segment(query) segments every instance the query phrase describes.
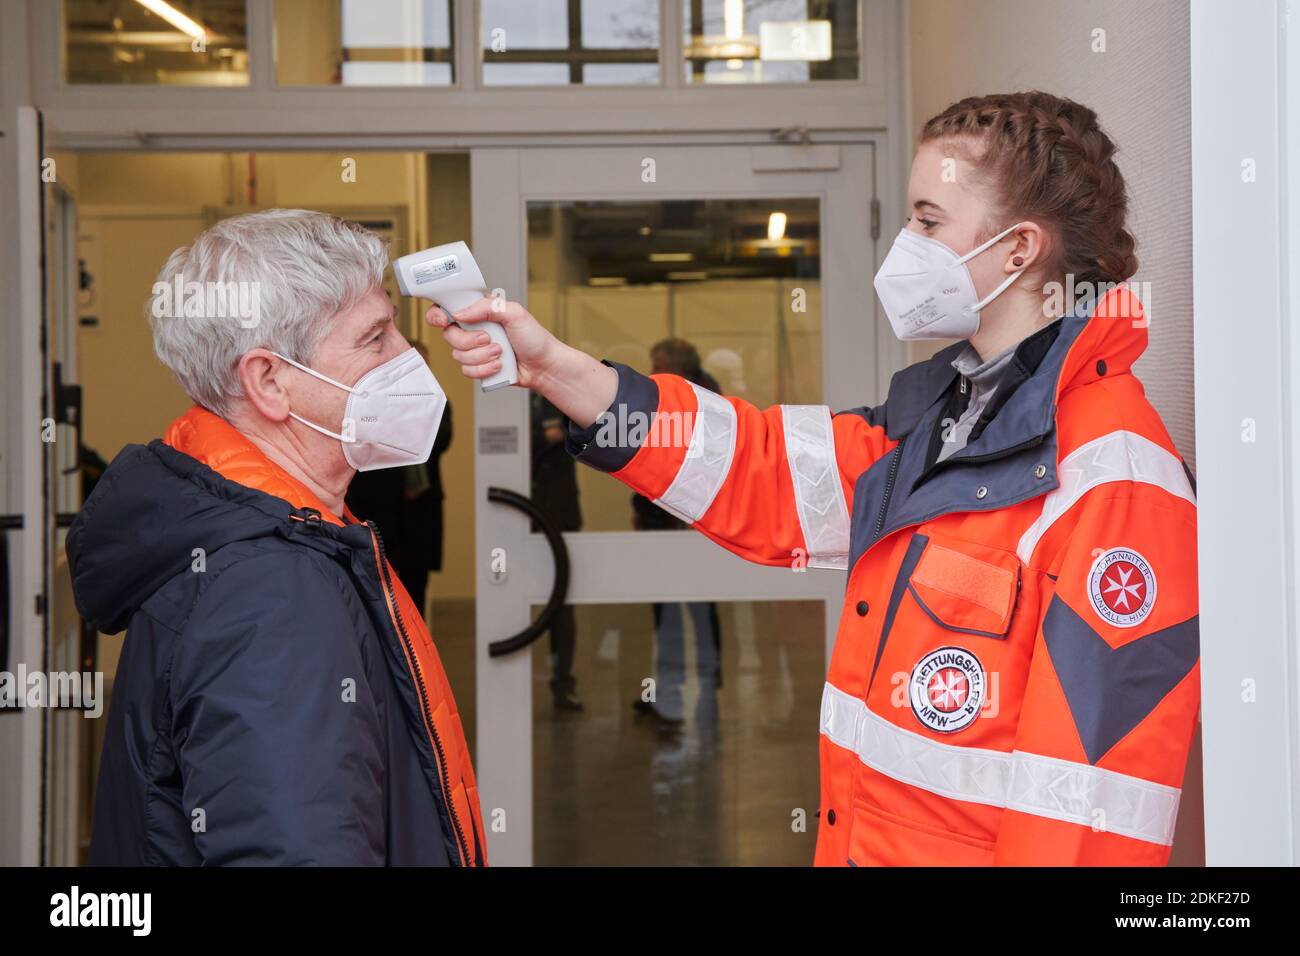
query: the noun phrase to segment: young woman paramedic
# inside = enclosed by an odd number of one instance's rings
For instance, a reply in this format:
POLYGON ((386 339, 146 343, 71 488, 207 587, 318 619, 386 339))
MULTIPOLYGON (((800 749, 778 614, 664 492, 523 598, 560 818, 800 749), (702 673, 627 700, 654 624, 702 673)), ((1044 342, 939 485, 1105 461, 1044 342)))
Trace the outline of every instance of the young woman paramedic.
POLYGON ((1199 701, 1196 507, 1190 475, 1132 368, 1149 338, 1141 305, 1124 283, 1137 268, 1115 148, 1090 109, 1064 98, 1032 92, 963 99, 924 124, 910 174, 908 219, 875 277, 876 293, 901 339, 957 339, 956 343, 894 375, 884 403, 835 413, 822 406, 754 407, 665 374, 646 376, 618 363, 603 363, 558 341, 520 306, 483 300, 451 318, 435 307, 429 314, 471 379, 495 373, 497 349, 473 323, 490 317, 504 325, 518 357, 520 384, 538 391, 570 417, 568 445, 579 460, 610 473, 729 550, 765 565, 808 564, 845 570, 847 591, 823 697, 820 733, 821 792, 817 865, 1165 865, 1199 701), (610 437, 608 425, 634 413, 692 419, 688 443, 610 437), (1069 288, 1094 291, 1077 302, 1062 301, 1069 288))

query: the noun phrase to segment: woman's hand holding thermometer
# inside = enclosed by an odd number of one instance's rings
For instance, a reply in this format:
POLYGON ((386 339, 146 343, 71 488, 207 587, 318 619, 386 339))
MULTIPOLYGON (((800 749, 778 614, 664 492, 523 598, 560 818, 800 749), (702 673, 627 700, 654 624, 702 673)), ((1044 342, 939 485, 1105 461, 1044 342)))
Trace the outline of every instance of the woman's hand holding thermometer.
MULTIPOLYGON (((401 294, 433 300, 443 311, 452 313, 466 309, 487 296, 486 285, 479 269, 466 244, 462 241, 435 247, 401 257, 392 264, 401 294)), ((486 392, 518 382, 518 372, 515 354, 505 330, 499 323, 488 321, 480 328, 498 348, 499 366, 497 371, 480 377, 481 389, 486 392)))
POLYGON ((402 293, 433 299, 437 304, 426 312, 427 322, 443 329, 443 338, 452 348, 452 355, 466 376, 483 382, 485 391, 507 384, 516 384, 539 392, 580 427, 589 426, 613 403, 618 385, 617 372, 592 357, 559 341, 519 303, 487 295, 486 286, 463 241, 397 259, 394 266, 402 293), (457 257, 455 274, 450 265, 437 267, 448 271, 444 278, 454 281, 443 284, 426 269, 417 276, 410 271, 413 264, 438 262, 451 254, 457 257), (471 281, 461 280, 467 263, 472 270, 471 281))

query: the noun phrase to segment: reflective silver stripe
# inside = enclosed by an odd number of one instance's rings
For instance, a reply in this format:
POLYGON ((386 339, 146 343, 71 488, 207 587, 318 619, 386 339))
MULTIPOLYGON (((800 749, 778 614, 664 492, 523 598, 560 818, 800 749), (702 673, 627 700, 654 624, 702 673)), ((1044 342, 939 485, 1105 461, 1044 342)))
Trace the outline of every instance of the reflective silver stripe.
POLYGON ((894 779, 949 798, 1003 807, 1011 774, 1011 755, 1004 752, 956 746, 939 742, 899 727, 870 711, 863 700, 843 692, 827 682, 823 694, 822 732, 834 743, 856 753, 867 766, 894 779))
POLYGON ((1028 563, 1039 541, 1052 525, 1091 489, 1107 482, 1131 481, 1156 485, 1171 494, 1195 504, 1195 496, 1181 461, 1167 450, 1144 437, 1130 431, 1120 430, 1105 435, 1084 444, 1065 457, 1058 467, 1059 487, 1045 496, 1041 514, 1021 537, 1017 549, 1021 561, 1028 563))
POLYGON ((694 523, 707 512, 728 474, 734 455, 737 421, 734 407, 720 395, 690 383, 698 402, 684 461, 673 481, 656 503, 683 521, 694 523))
POLYGON ((1017 751, 1014 755, 1014 768, 1006 805, 1009 809, 1075 824, 1162 845, 1171 845, 1181 790, 1093 766, 1017 751))
POLYGON ((783 405, 781 409, 787 458, 793 485, 797 511, 808 555, 808 566, 848 570, 849 518, 836 460, 832 419, 827 406, 805 406, 783 405))
POLYGON ((864 701, 826 683, 823 694, 821 732, 836 745, 856 753, 864 764, 891 778, 947 798, 1002 807, 1164 845, 1171 844, 1180 793, 1178 789, 1100 768, 1021 751, 1005 752, 947 744, 899 727, 869 710, 864 701))

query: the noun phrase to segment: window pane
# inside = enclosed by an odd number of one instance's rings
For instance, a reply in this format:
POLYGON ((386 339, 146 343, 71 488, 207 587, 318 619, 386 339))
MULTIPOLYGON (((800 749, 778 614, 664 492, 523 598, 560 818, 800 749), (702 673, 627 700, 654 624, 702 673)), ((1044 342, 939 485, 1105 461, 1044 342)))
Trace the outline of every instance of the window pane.
POLYGON ((646 0, 480 0, 484 85, 544 85, 603 84, 652 85, 660 81, 659 52, 659 3, 646 0))
POLYGON ((368 86, 447 86, 454 83, 453 57, 452 0, 275 0, 275 40, 277 83, 288 86, 319 85, 368 86))
MULTIPOLYGON (((747 400, 761 408, 776 404, 819 404, 822 398, 819 202, 814 198, 573 202, 528 202, 528 308, 562 340, 597 357, 618 361, 647 374, 658 371, 681 373, 703 387, 747 400)), ((558 443, 563 437, 558 412, 537 400, 532 409, 533 500, 567 531, 680 530, 682 524, 608 475, 586 467, 577 467, 558 443)))
POLYGON ((249 83, 245 0, 138 0, 129 3, 118 0, 63 0, 67 82, 74 84, 139 84, 205 86, 241 86, 249 83))
POLYGON ((685 78, 690 83, 744 84, 749 83, 801 83, 834 80, 856 80, 859 76, 859 0, 683 0, 685 78))

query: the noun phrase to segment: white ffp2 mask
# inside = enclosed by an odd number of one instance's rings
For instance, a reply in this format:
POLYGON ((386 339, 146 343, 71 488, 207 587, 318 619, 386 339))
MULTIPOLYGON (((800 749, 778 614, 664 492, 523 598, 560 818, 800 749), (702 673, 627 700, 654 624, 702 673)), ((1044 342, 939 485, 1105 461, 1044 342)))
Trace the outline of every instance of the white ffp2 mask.
POLYGON ((349 393, 344 413, 342 433, 337 433, 290 412, 291 417, 314 430, 340 441, 348 464, 360 472, 423 463, 429 458, 446 405, 446 396, 426 362, 415 349, 410 348, 365 374, 351 387, 276 352, 277 356, 300 370, 349 393))
POLYGON ((966 339, 978 331, 981 311, 1023 273, 1023 269, 1010 275, 983 300, 979 299, 966 262, 983 252, 1018 227, 1018 222, 961 257, 942 242, 903 228, 874 278, 874 286, 897 337, 902 340, 949 338, 966 339))

